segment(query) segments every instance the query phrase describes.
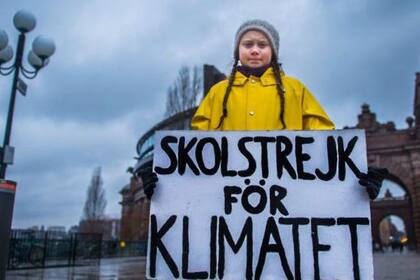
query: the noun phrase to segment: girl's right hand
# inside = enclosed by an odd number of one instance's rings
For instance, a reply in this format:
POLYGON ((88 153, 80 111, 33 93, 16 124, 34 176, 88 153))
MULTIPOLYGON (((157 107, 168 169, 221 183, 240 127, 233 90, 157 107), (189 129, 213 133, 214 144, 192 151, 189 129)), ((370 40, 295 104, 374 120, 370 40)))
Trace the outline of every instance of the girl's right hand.
POLYGON ((152 173, 148 174, 143 182, 143 190, 146 195, 146 197, 150 200, 154 192, 155 187, 156 189, 156 184, 158 181, 158 177, 156 173, 154 172, 150 172, 152 173))

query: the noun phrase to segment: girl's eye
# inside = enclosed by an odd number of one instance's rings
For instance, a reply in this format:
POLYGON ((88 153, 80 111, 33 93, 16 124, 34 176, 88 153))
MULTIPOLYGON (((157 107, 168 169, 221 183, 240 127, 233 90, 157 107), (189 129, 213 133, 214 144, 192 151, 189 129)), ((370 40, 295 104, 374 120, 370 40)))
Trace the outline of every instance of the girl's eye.
POLYGON ((258 48, 264 49, 262 48, 265 48, 269 46, 269 43, 264 41, 256 42, 250 41, 246 41, 242 43, 242 46, 248 49, 253 48, 255 44, 258 48))
POLYGON ((260 48, 264 48, 268 46, 269 45, 268 42, 258 42, 258 47, 260 48))
POLYGON ((252 48, 254 44, 253 42, 243 42, 243 44, 242 45, 246 48, 252 48))

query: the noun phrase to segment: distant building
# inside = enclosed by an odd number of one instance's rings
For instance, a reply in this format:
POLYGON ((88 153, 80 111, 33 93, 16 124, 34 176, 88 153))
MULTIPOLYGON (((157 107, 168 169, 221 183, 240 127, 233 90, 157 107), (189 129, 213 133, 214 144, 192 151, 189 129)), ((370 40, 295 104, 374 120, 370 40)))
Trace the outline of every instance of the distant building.
POLYGON ((107 219, 105 225, 105 229, 106 227, 105 233, 103 237, 104 240, 118 240, 120 239, 121 221, 122 220, 118 219, 112 218, 114 219, 107 219))
POLYGON ((49 226, 45 229, 46 228, 42 225, 43 226, 32 226, 26 229, 13 229, 12 234, 13 238, 18 239, 46 239, 44 238, 53 239, 66 239, 70 236, 69 235, 70 232, 66 232, 66 230, 65 226, 49 226))
POLYGON ((146 197, 143 191, 142 179, 135 176, 132 176, 129 183, 119 192, 122 196, 122 210, 121 229, 120 233, 121 240, 128 241, 146 240, 147 238, 148 222, 150 202, 146 197))
POLYGON ((78 225, 74 225, 70 227, 68 231, 69 234, 78 233, 79 231, 79 227, 78 225))
POLYGON ((26 229, 29 230, 34 231, 38 231, 41 229, 37 226, 36 225, 32 226, 26 229))
POLYGON ((89 220, 81 220, 79 224, 79 233, 95 233, 102 234, 102 240, 120 240, 120 219, 104 218, 103 219, 89 220))
POLYGON ((47 231, 62 232, 66 232, 66 230, 65 226, 48 226, 47 229, 47 231))
POLYGON ((48 238, 51 239, 63 239, 67 238, 67 234, 65 226, 48 226, 47 229, 48 238))

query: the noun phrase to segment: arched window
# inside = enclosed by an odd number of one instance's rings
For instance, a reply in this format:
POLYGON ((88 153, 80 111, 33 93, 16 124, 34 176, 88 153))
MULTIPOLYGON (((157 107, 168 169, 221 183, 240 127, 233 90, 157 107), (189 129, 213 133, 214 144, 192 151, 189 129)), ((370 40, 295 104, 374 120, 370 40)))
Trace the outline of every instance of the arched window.
POLYGON ((392 247, 392 251, 398 250, 401 251, 403 250, 403 246, 408 243, 406 228, 403 220, 399 217, 395 215, 390 215, 383 218, 380 223, 379 227, 380 239, 381 245, 390 250, 392 247))
POLYGON ((383 182, 381 190, 378 196, 375 200, 399 200, 408 199, 407 194, 403 187, 401 186, 397 183, 393 181, 386 179, 383 182))

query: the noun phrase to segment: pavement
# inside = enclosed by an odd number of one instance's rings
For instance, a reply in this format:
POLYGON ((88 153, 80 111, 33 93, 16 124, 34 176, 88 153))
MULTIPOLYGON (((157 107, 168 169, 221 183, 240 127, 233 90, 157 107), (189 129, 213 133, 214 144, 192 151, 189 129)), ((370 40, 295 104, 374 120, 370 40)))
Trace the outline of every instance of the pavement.
POLYGON ((405 252, 401 254, 399 253, 385 252, 387 253, 374 253, 374 258, 375 280, 419 280, 420 278, 420 254, 412 252, 405 252))
POLYGON ((102 259, 100 265, 88 266, 67 267, 63 267, 39 269, 33 269, 13 270, 7 271, 6 280, 85 280, 83 279, 92 280, 112 280, 116 279, 129 280, 144 280, 146 259, 145 257, 126 257, 124 258, 102 259))
MULTIPOLYGON (((57 280, 80 280, 86 279, 89 280, 112 280, 116 279, 131 280, 141 280, 145 279, 145 257, 138 257, 134 258, 102 259, 101 265, 97 266, 69 267, 37 269, 14 270, 8 271, 6 279, 9 280, 57 280)), ((374 258, 375 280, 420 280, 420 255, 413 252, 394 253, 390 252, 384 253, 375 253, 374 258)))

